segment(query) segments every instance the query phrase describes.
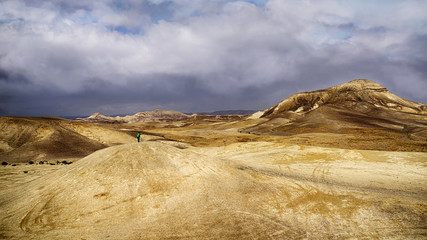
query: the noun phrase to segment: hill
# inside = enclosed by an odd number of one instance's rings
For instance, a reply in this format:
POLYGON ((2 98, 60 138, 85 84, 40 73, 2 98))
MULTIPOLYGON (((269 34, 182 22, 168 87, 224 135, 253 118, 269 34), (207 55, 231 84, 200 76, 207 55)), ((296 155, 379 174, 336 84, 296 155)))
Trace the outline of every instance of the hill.
POLYGON ((54 159, 77 159, 86 156, 95 151, 106 147, 118 144, 127 143, 135 140, 127 134, 99 126, 79 123, 74 121, 52 117, 0 117, 0 130, 2 134, 0 136, 0 160, 8 162, 19 162, 38 161, 54 159))
POLYGON ((359 79, 337 86, 317 91, 300 93, 293 95, 258 115, 260 120, 254 125, 242 129, 242 132, 265 135, 294 136, 295 142, 301 143, 323 145, 347 148, 372 149, 402 151, 427 151, 427 105, 410 101, 399 97, 391 93, 384 87, 370 80, 359 79), (324 133, 333 134, 327 137, 324 133), (304 136, 305 140, 299 138, 304 136))
POLYGON ((14 192, 0 196, 2 231, 4 235, 6 229, 12 230, 18 227, 22 230, 21 237, 30 236, 44 238, 68 238, 78 233, 81 238, 144 239, 175 238, 202 238, 207 236, 218 237, 249 236, 248 234, 278 231, 281 226, 273 221, 246 214, 243 206, 238 206, 244 196, 227 197, 228 193, 238 191, 250 183, 244 174, 222 162, 188 151, 183 151, 165 144, 151 142, 120 145, 99 151, 67 167, 29 183, 21 188, 22 192, 14 192), (12 218, 5 220, 5 216, 12 216, 12 218), (47 182, 53 183, 46 186, 47 182))
POLYGON ((179 112, 175 111, 171 111, 156 109, 156 110, 144 112, 139 112, 133 115, 111 117, 103 115, 100 113, 95 113, 87 118, 78 118, 77 120, 85 122, 90 122, 113 123, 127 123, 150 122, 166 122, 183 120, 189 118, 189 115, 179 112))
MULTIPOLYGON (((232 144, 226 147, 209 148, 179 149, 166 144, 151 142, 118 145, 100 150, 76 162, 45 175, 14 187, 6 188, 0 192, 0 237, 7 239, 221 239, 251 238, 272 239, 299 239, 303 237, 314 239, 356 238, 421 238, 425 236, 426 210, 425 162, 423 153, 389 153, 328 149, 261 142, 232 144), (398 163, 392 160, 396 158, 410 160, 398 163)), ((25 166, 7 166, 0 169, 12 171, 25 166)), ((22 170, 11 176, 23 175, 22 170)), ((5 182, 5 178, 0 178, 0 184, 5 182)))
POLYGON ((397 96, 389 92, 386 88, 375 82, 365 79, 357 79, 344 84, 318 91, 299 93, 291 96, 265 111, 262 117, 275 117, 290 112, 304 114, 326 105, 341 106, 346 108, 363 112, 367 112, 372 109, 378 109, 391 110, 400 112, 427 115, 427 105, 410 101, 397 96))

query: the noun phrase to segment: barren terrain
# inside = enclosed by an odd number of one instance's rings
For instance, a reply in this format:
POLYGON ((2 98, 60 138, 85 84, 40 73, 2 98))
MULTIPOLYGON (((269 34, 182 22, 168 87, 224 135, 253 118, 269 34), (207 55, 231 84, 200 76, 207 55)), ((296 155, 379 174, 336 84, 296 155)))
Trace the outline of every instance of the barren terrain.
POLYGON ((0 160, 9 164, 0 168, 0 238, 5 239, 300 239, 425 239, 427 235, 427 120, 425 104, 415 103, 395 97, 381 87, 367 80, 360 80, 330 89, 296 95, 265 111, 251 116, 188 116, 173 120, 160 111, 156 111, 156 122, 140 120, 109 122, 107 118, 77 121, 54 118, 0 118, 1 140, 0 160), (143 132, 141 143, 136 142, 136 132, 143 132), (64 160, 73 164, 61 164, 64 160))

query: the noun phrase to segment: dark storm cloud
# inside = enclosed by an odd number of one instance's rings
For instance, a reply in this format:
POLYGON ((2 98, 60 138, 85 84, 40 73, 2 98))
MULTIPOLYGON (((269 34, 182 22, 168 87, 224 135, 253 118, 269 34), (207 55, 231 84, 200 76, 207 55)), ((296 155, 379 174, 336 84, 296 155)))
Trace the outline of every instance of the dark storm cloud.
POLYGON ((9 78, 9 74, 7 73, 8 72, 0 68, 0 81, 7 81, 9 78))
POLYGON ((191 112, 233 109, 264 109, 297 92, 314 90, 339 84, 358 78, 367 78, 378 82, 396 94, 414 101, 427 102, 427 77, 426 16, 422 9, 427 8, 425 1, 371 1, 298 1, 294 0, 246 1, 171 0, 121 1, 51 1, 13 0, 0 2, 0 115, 81 115, 99 111, 106 114, 129 113, 160 108, 191 112))
POLYGON ((11 105, 16 104, 15 109, 22 107, 22 103, 26 101, 25 108, 19 109, 32 113, 29 115, 52 115, 52 110, 54 110, 56 115, 66 116, 67 115, 78 115, 91 114, 94 108, 106 114, 123 114, 146 110, 150 110, 154 108, 173 109, 177 109, 186 112, 192 112, 194 109, 202 112, 203 108, 196 109, 201 105, 212 105, 218 107, 225 104, 228 100, 218 95, 211 92, 205 87, 200 85, 200 81, 191 77, 185 76, 179 76, 157 75, 148 77, 153 80, 138 81, 133 80, 124 86, 119 86, 100 80, 90 80, 86 82, 84 90, 75 93, 65 94, 47 89, 38 89, 15 97, 10 103, 11 105), (40 113, 39 106, 46 110, 40 113), (32 101, 32 99, 37 99, 37 101, 32 101))

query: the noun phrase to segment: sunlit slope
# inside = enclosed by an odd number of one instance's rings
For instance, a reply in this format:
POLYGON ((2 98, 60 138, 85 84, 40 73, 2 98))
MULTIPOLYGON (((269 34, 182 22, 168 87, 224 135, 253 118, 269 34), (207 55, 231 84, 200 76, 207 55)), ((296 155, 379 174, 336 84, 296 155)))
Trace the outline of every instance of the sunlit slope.
MULTIPOLYGON (((268 192, 270 187, 261 185, 241 174, 235 169, 211 158, 158 143, 136 143, 113 147, 99 151, 51 175, 43 177, 26 185, 17 193, 6 193, 1 198, 0 206, 4 206, 1 213, 5 236, 19 230, 19 237, 29 237, 40 238, 60 236, 66 238, 73 236, 102 239, 109 237, 113 239, 128 239, 170 237, 184 237, 201 238, 207 234, 213 236, 249 236, 256 233, 273 233, 280 230, 280 222, 246 212, 245 201, 249 193, 244 193, 247 189, 258 188, 257 192, 264 191, 268 192)), ((252 209, 262 215, 262 209, 252 209)))
POLYGON ((389 92, 386 88, 373 81, 365 79, 357 79, 344 84, 322 90, 308 92, 304 92, 293 95, 269 109, 265 111, 262 117, 265 117, 277 115, 291 111, 295 113, 308 112, 324 105, 337 105, 361 111, 369 111, 370 107, 374 107, 389 110, 401 112, 420 114, 427 114, 427 104, 413 102, 402 98, 389 92))
POLYGON ((59 118, 39 117, 0 117, 0 160, 10 162, 26 162, 30 160, 47 160, 57 158, 77 158, 86 156, 95 151, 112 145, 134 141, 132 137, 126 134, 120 132, 97 126, 79 123, 59 118))
POLYGON ((371 149, 394 151, 427 151, 427 105, 423 103, 418 103, 407 100, 393 94, 381 85, 369 80, 359 79, 340 85, 322 90, 300 93, 293 95, 274 106, 264 111, 260 117, 257 124, 243 128, 241 132, 267 135, 296 136, 300 134, 307 134, 309 139, 306 143, 303 135, 295 142, 299 144, 309 144, 344 148, 371 149), (320 133, 343 134, 329 142, 321 140, 329 137, 325 135, 320 137, 313 135, 320 133))
POLYGON ((394 163, 387 157, 388 167, 381 169, 375 167, 382 166, 381 154, 377 152, 363 152, 341 151, 337 153, 332 149, 313 148, 267 143, 242 143, 216 148, 189 148, 184 150, 160 143, 144 142, 116 146, 98 151, 73 164, 21 186, 3 191, 0 196, 0 235, 5 238, 18 239, 26 238, 37 239, 103 239, 226 238, 230 239, 241 238, 288 238, 292 239, 309 238, 321 239, 328 238, 422 238, 426 233, 426 189, 422 182, 426 180, 425 153, 408 153, 401 155, 400 163, 394 163), (348 174, 351 167, 369 181, 357 180, 359 174, 348 174), (367 166, 371 166, 369 171, 362 170, 367 166), (405 189, 411 181, 413 186, 405 189), (386 176, 388 172, 397 176, 386 176), (400 177, 400 181, 395 181, 394 177, 400 177), (367 159, 374 165, 366 164, 367 159))
POLYGON ((171 111, 156 109, 157 110, 143 112, 139 112, 133 115, 128 115, 123 117, 119 116, 114 117, 106 116, 100 113, 95 113, 87 118, 81 118, 77 120, 85 122, 93 122, 116 123, 126 123, 149 122, 166 122, 183 120, 188 118, 191 116, 175 111, 171 111))

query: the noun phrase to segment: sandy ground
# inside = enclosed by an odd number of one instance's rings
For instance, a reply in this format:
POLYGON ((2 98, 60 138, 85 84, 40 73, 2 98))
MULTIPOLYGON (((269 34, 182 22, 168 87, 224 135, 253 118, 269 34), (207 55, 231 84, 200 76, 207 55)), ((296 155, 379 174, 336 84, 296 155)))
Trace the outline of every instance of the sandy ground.
POLYGON ((427 152, 397 152, 339 149, 260 141, 250 142, 237 142, 214 147, 194 147, 188 144, 157 139, 152 136, 143 137, 153 140, 110 147, 96 152, 70 165, 24 165, 0 167, 0 238, 5 239, 215 239, 338 239, 346 238, 364 239, 426 239, 427 233, 427 152))

